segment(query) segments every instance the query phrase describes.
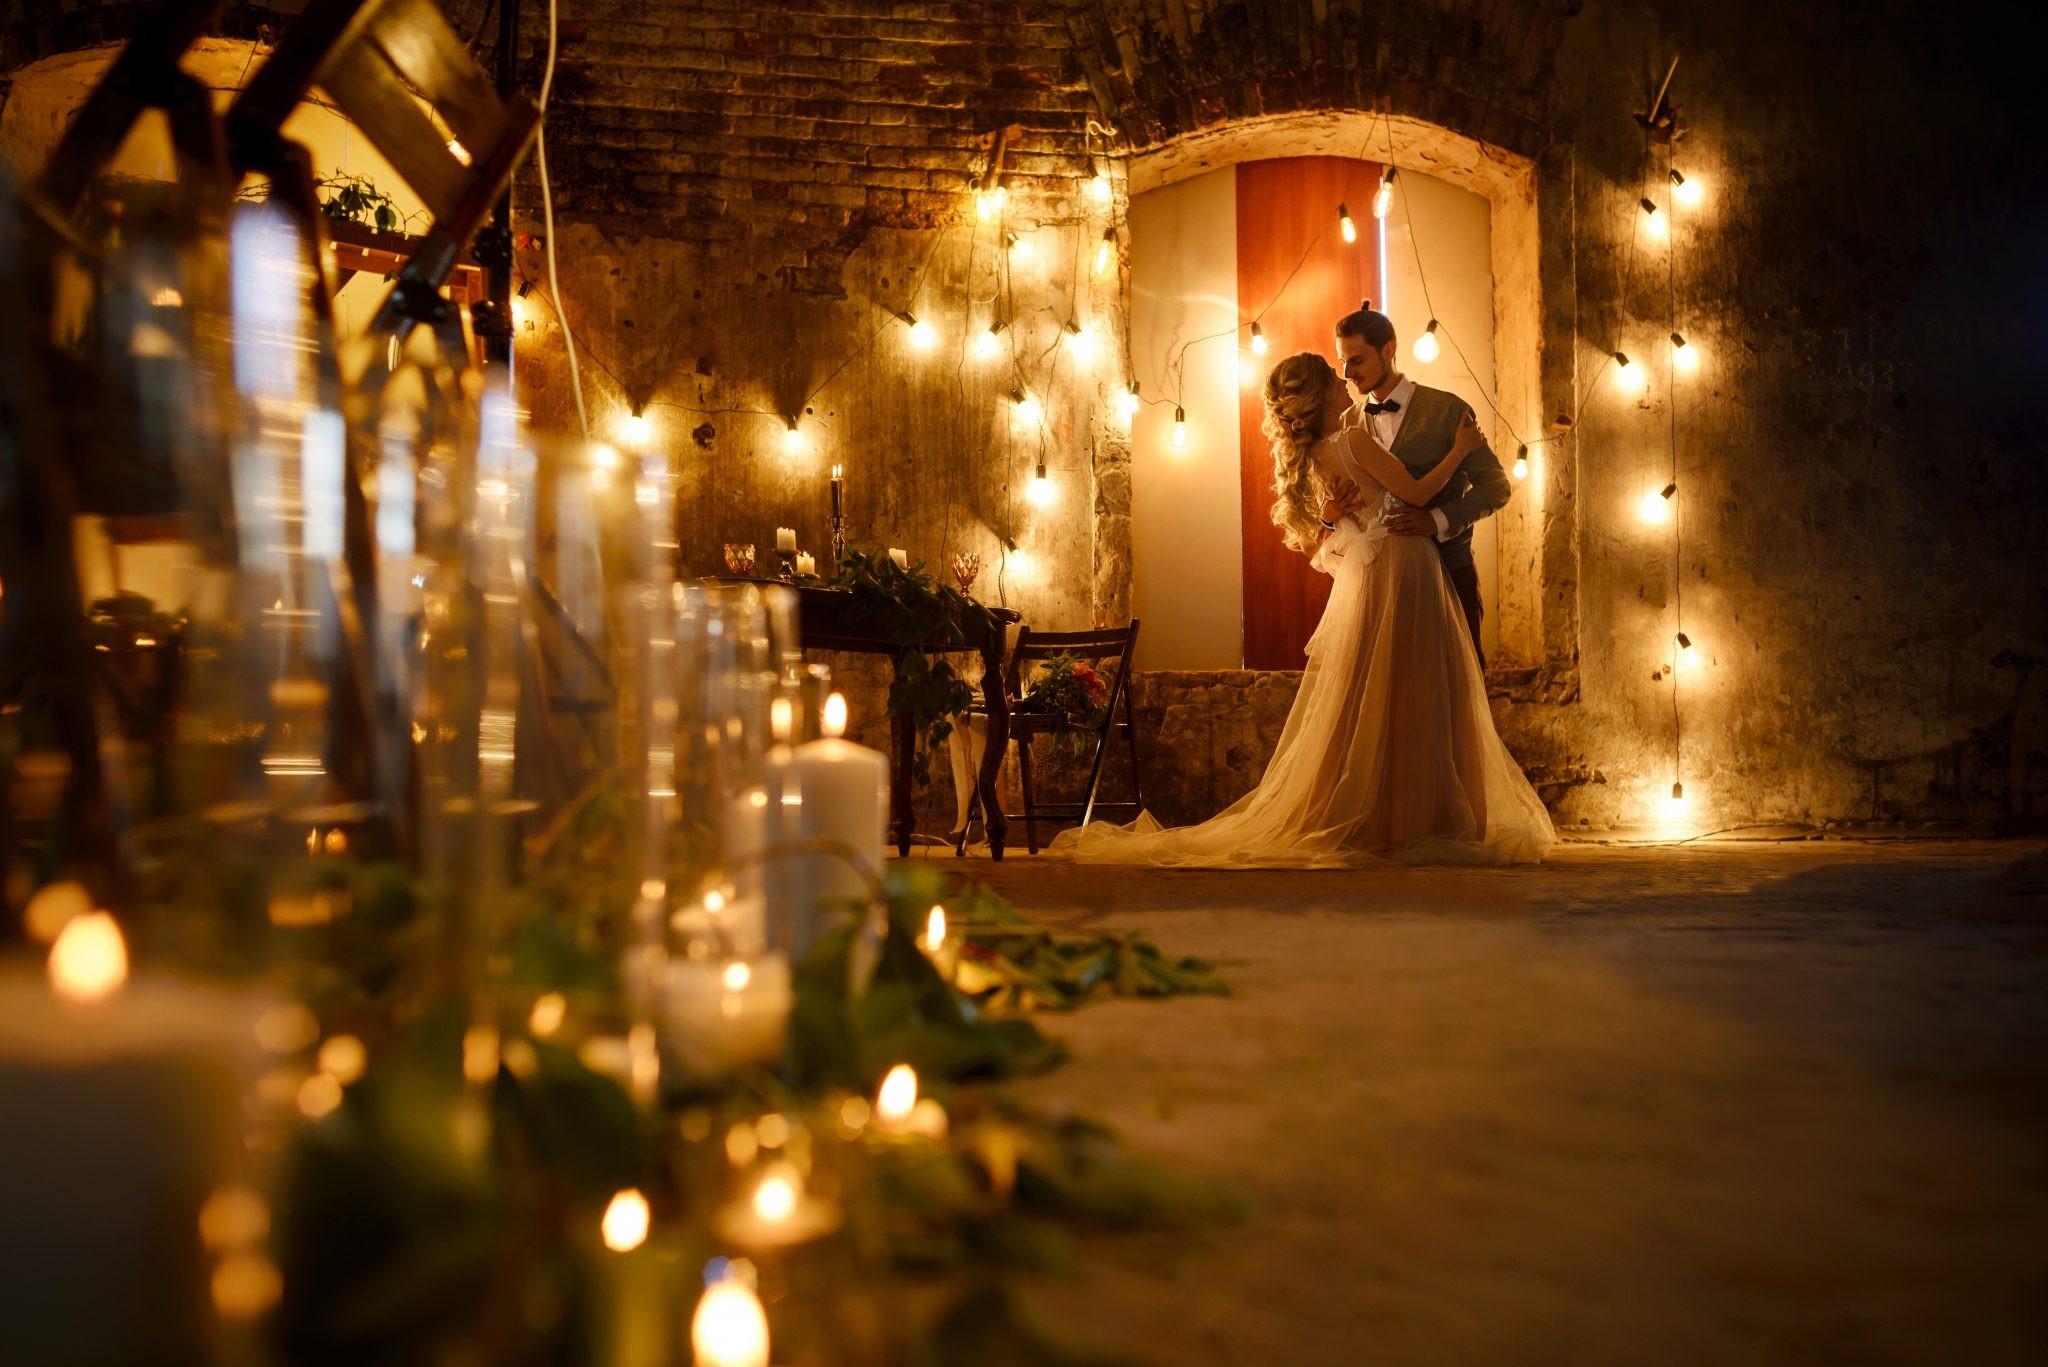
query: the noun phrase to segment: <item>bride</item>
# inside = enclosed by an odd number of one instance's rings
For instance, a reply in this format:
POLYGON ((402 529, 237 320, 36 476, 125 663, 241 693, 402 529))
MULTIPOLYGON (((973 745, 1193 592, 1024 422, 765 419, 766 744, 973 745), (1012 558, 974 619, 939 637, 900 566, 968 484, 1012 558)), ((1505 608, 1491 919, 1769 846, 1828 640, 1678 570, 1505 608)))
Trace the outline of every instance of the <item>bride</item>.
POLYGON ((1381 519, 1398 505, 1424 506, 1483 441, 1467 412, 1451 451, 1438 466, 1417 479, 1362 427, 1343 423, 1351 401, 1344 380, 1322 356, 1306 351, 1279 362, 1266 381, 1264 430, 1272 444, 1276 498, 1271 514, 1288 544, 1334 580, 1327 607, 1310 641, 1301 685, 1268 768, 1257 788, 1222 813, 1196 826, 1166 829, 1146 812, 1130 827, 1099 823, 1060 834, 1051 851, 1082 862, 1202 867, 1342 867, 1383 861, 1499 864, 1539 860, 1556 837, 1546 810, 1496 733, 1465 616, 1429 538, 1389 535, 1381 519), (1318 547, 1322 501, 1340 477, 1359 487, 1358 505, 1318 547))

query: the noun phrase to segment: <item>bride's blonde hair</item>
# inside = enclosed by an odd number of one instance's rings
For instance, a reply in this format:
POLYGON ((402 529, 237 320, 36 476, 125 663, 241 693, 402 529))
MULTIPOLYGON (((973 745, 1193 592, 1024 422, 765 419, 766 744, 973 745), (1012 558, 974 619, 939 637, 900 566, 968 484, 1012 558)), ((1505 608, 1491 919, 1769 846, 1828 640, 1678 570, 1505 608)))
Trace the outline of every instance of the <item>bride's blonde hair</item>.
POLYGON ((1310 453, 1320 434, 1321 410, 1334 373, 1330 362, 1315 352, 1304 352, 1289 356, 1274 366, 1265 383, 1263 431, 1271 444, 1275 498, 1270 515, 1288 547, 1304 554, 1314 554, 1321 531, 1320 511, 1328 491, 1310 453))

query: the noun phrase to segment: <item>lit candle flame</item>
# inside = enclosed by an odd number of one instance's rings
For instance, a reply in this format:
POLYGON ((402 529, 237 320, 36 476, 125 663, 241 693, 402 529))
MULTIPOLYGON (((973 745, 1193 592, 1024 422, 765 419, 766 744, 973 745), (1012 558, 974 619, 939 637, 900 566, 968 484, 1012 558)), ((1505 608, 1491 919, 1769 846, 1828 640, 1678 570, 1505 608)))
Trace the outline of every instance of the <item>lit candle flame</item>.
POLYGON ((875 1108, 876 1117, 885 1124, 900 1125, 907 1121, 915 1107, 918 1097, 918 1081, 914 1070, 909 1064, 897 1064, 887 1073, 878 1091, 875 1108))
POLYGON ((753 1288, 737 1277, 728 1277, 708 1286, 698 1304, 691 1323, 691 1342, 697 1367, 769 1367, 769 1333, 764 1311, 753 1288))
POLYGON ((630 1252, 646 1241, 651 1221, 650 1208, 644 1195, 637 1189, 624 1189, 613 1195, 602 1218, 601 1229, 603 1241, 609 1250, 621 1253, 630 1252))
POLYGON ((945 910, 942 905, 935 905, 930 912, 924 937, 923 946, 928 953, 937 953, 944 945, 946 936, 947 922, 945 910))
POLYGON ((128 975, 128 956, 124 938, 112 915, 98 911, 72 917, 58 934, 48 958, 48 972, 53 988, 61 995, 79 1002, 97 1001, 120 989, 128 975))
POLYGON ((748 986, 751 980, 751 968, 745 961, 733 961, 724 968, 722 978, 725 989, 730 992, 741 992, 748 986))
POLYGON ((756 1187, 752 1199, 753 1211, 763 1220, 770 1223, 780 1223, 789 1219, 796 1209, 799 1193, 794 1173, 780 1165, 765 1176, 756 1187))
POLYGON ((824 735, 833 738, 842 737, 845 733, 848 721, 848 709, 846 701, 842 694, 835 692, 829 696, 823 708, 822 729, 824 735))

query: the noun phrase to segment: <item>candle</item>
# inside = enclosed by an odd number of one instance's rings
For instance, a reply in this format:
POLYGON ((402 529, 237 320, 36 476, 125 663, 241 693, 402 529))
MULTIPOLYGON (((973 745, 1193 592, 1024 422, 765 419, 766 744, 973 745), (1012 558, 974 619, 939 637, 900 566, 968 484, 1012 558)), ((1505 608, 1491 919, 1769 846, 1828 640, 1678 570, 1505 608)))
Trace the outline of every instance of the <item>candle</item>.
POLYGON ((948 1119, 942 1106, 935 1099, 918 1096, 918 1083, 915 1071, 909 1064, 897 1064, 886 1074, 878 1089, 872 1110, 873 1130, 879 1134, 893 1137, 918 1136, 934 1140, 943 1139, 948 1131, 948 1119))
POLYGON ((811 1194, 798 1167, 785 1159, 769 1164, 745 1195, 719 1208, 713 1215, 713 1229, 720 1239, 751 1249, 766 1250, 787 1247, 819 1238, 837 1228, 841 1218, 837 1204, 811 1194))
POLYGON ((836 464, 831 467, 830 489, 831 501, 831 514, 836 517, 843 515, 843 494, 844 488, 843 469, 841 465, 836 464))
POLYGON ((277 1271, 249 1233, 254 1195, 241 1186, 246 1168, 244 1099, 264 1065, 258 1033, 275 1001, 128 969, 111 916, 88 910, 68 922, 44 969, 10 965, 0 974, 0 1126, 0 1170, 10 1175, 6 1218, 0 1220, 0 1322, 6 1323, 8 1362, 147 1362, 208 1360, 206 1303, 221 1317, 244 1320, 267 1309, 278 1293, 277 1271), (216 1204, 209 1198, 232 1188, 237 1193, 216 1204))
POLYGON ((788 959, 779 952, 749 958, 672 960, 668 969, 665 999, 668 1051, 687 1075, 702 1079, 721 1077, 747 1065, 776 1063, 782 1056, 791 1004, 791 980, 788 959))
POLYGON ((602 1217, 601 1232, 606 1247, 614 1252, 625 1253, 639 1247, 647 1238, 651 1221, 650 1207, 644 1195, 637 1189, 625 1189, 614 1194, 602 1217))
POLYGON ((807 552, 798 552, 796 559, 796 573, 803 576, 814 576, 816 572, 816 561, 814 556, 807 552))
POLYGON ((778 552, 793 552, 796 548, 796 534, 794 528, 778 527, 776 531, 776 548, 778 552))
POLYGON ((885 869, 889 780, 888 763, 882 754, 845 739, 846 709, 844 697, 836 692, 826 701, 822 737, 796 748, 796 767, 802 800, 800 826, 805 842, 832 842, 831 851, 807 854, 808 886, 814 899, 809 920, 814 922, 827 903, 852 899, 864 905, 872 895, 870 881, 885 869))
POLYGON ((895 563, 898 568, 908 570, 907 554, 903 549, 891 547, 888 551, 889 558, 895 563))
POLYGON ((935 905, 929 914, 925 931, 919 938, 919 946, 932 961, 942 977, 951 983, 955 979, 960 957, 960 936, 950 935, 945 910, 942 905, 935 905))
POLYGON ((768 1367, 770 1359, 769 1329, 761 1303, 752 1286, 739 1276, 727 1275, 707 1287, 694 1312, 691 1328, 691 1343, 696 1367, 768 1367))

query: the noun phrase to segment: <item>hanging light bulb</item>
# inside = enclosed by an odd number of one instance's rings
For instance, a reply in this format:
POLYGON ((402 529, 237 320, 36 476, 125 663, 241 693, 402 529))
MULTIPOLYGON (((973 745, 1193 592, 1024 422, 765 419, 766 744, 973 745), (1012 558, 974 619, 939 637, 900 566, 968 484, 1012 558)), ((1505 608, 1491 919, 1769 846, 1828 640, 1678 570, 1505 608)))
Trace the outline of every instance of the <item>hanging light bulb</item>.
POLYGON ((935 340, 935 330, 928 321, 921 320, 912 313, 906 310, 897 315, 907 326, 910 340, 914 348, 920 351, 928 350, 935 340))
POLYGON ((1689 672, 1697 667, 1701 661, 1701 653, 1694 649, 1694 644, 1686 632, 1681 630, 1675 633, 1674 641, 1677 647, 1676 658, 1679 667, 1689 672))
POLYGON ((1142 405, 1138 382, 1132 380, 1126 390, 1119 391, 1115 398, 1116 406, 1120 417, 1127 422, 1134 418, 1142 405))
POLYGON ((1697 178, 1689 179, 1674 168, 1670 171, 1669 176, 1674 202, 1682 207, 1695 208, 1700 204, 1703 194, 1702 186, 1697 178))
POLYGON ((1005 244, 1016 261, 1027 261, 1031 259, 1032 249, 1029 239, 1022 237, 1015 233, 1005 233, 1005 244))
POLYGON ((1672 516, 1672 500, 1677 490, 1676 484, 1668 484, 1660 490, 1646 490, 1638 502, 1639 519, 1648 524, 1661 524, 1669 522, 1672 516))
POLYGON ((1106 206, 1110 204, 1112 196, 1112 185, 1106 169, 1098 166, 1088 183, 1088 193, 1093 202, 1099 206, 1106 206))
POLYGON ((1251 323, 1250 336, 1250 349, 1253 355, 1264 356, 1268 350, 1268 342, 1263 334, 1260 323, 1256 322, 1251 323))
POLYGON ((793 416, 786 419, 787 424, 783 437, 784 454, 793 456, 802 450, 803 440, 797 418, 793 416))
POLYGON ((1628 356, 1624 353, 1617 351, 1611 356, 1615 366, 1615 380, 1616 388, 1625 394, 1637 394, 1642 392, 1647 382, 1642 368, 1633 365, 1628 356))
POLYGON ((629 414, 620 420, 620 443, 629 450, 637 452, 643 450, 652 436, 650 421, 639 412, 629 414))
POLYGON ((1176 406, 1174 421, 1171 434, 1171 446, 1177 450, 1185 450, 1189 443, 1189 435, 1184 407, 1176 406))
POLYGON ((1697 371, 1699 364, 1699 353, 1682 334, 1675 331, 1670 334, 1673 349, 1672 358, 1674 370, 1681 374, 1691 374, 1697 371))
POLYGON ((1035 426, 1042 415, 1042 409, 1037 398, 1020 387, 1012 390, 1011 399, 1016 419, 1027 426, 1035 426))
POLYGON ((1423 333, 1416 338, 1412 348, 1413 355, 1418 362, 1426 364, 1435 362, 1440 354, 1440 344, 1437 336, 1438 320, 1430 319, 1423 333))
POLYGON ((1071 320, 1064 327, 1064 339, 1069 351, 1077 365, 1085 366, 1091 363, 1094 357, 1094 337, 1092 331, 1084 328, 1071 320))
POLYGON ((1033 506, 1042 508, 1050 505, 1054 499, 1054 489, 1048 475, 1046 464, 1041 460, 1037 465, 1035 473, 1027 486, 1026 495, 1028 500, 1033 506))
POLYGON ((1348 212, 1348 207, 1344 204, 1340 203, 1338 210, 1339 229, 1344 243, 1351 244, 1357 242, 1357 227, 1348 212))
POLYGON ((1114 260, 1116 243, 1116 231, 1113 225, 1105 229, 1097 248, 1094 259, 1094 271, 1099 276, 1108 274, 1114 260))
POLYGON ((1529 467, 1529 447, 1525 444, 1519 446, 1516 458, 1513 463, 1511 473, 1515 479, 1519 480, 1527 478, 1529 467))
POLYGON ((1660 213, 1657 204, 1647 197, 1643 197, 1639 202, 1639 206, 1644 216, 1644 224, 1648 236, 1654 240, 1662 240, 1667 234, 1667 226, 1665 216, 1660 213))
POLYGON ((993 358, 998 354, 1000 346, 1000 337, 1007 325, 1001 318, 992 321, 988 328, 976 339, 975 350, 977 357, 984 359, 993 358))
POLYGON ((1687 803, 1682 782, 1674 780, 1668 796, 1660 798, 1658 802, 1658 813, 1661 823, 1665 825, 1677 825, 1684 820, 1687 809, 1687 803))
POLYGON ((990 184, 977 189, 975 197, 977 217, 984 222, 999 217, 1005 209, 1007 197, 1006 190, 999 184, 990 184))
POLYGON ((1390 211, 1394 182, 1398 173, 1396 168, 1389 166, 1384 169, 1376 191, 1372 207, 1372 212, 1375 219, 1384 220, 1390 211))

